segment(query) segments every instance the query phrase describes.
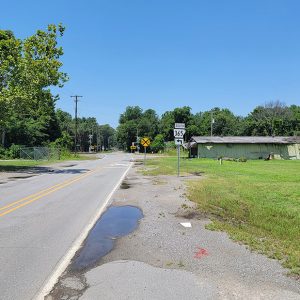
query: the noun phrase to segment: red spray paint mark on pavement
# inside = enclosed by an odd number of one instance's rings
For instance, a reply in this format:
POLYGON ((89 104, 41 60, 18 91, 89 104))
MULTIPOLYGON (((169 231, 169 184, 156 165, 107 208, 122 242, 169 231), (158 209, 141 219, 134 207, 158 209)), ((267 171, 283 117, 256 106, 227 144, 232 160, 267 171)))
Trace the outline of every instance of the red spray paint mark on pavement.
POLYGON ((198 250, 195 254, 194 258, 202 258, 203 256, 207 256, 208 254, 207 250, 198 246, 198 248, 197 246, 198 250))

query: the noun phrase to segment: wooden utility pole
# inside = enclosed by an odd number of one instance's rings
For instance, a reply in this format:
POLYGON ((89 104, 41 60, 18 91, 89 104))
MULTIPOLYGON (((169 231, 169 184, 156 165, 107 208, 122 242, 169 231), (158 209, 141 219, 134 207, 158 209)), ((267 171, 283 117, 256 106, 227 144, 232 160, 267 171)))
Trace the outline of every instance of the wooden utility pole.
POLYGON ((211 110, 211 138, 213 135, 213 125, 215 121, 214 122, 213 113, 211 110))
POLYGON ((75 103, 75 156, 77 153, 77 124, 78 126, 77 121, 78 121, 77 118, 77 104, 79 100, 78 99, 78 98, 82 98, 82 96, 74 95, 75 96, 71 96, 71 98, 76 98, 74 99, 75 103))

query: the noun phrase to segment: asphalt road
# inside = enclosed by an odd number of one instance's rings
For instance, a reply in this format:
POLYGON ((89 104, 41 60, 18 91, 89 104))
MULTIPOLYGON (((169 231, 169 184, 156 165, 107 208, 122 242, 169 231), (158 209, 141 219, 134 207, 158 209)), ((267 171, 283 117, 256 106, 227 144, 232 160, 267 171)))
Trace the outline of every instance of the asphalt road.
POLYGON ((38 176, 9 182, 0 186, 0 299, 6 300, 29 299, 34 299, 59 265, 68 251, 73 247, 76 240, 93 220, 122 178, 130 166, 130 155, 120 154, 113 154, 97 160, 77 162, 72 166, 55 167, 53 172, 46 172, 38 176))

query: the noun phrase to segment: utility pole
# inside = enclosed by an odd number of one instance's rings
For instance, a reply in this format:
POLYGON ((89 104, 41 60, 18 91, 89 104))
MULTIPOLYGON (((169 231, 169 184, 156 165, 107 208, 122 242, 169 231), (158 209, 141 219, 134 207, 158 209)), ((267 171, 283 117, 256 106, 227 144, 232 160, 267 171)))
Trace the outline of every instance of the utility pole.
POLYGON ((139 131, 137 126, 137 132, 136 145, 137 149, 136 147, 138 154, 139 152, 139 136, 138 138, 139 131))
POLYGON ((77 122, 78 124, 77 120, 78 122, 77 117, 77 104, 79 100, 78 99, 78 98, 82 98, 82 96, 74 95, 75 96, 71 96, 71 98, 76 98, 74 99, 75 103, 75 156, 77 153, 77 124, 78 126, 77 122))
POLYGON ((211 110, 211 138, 213 135, 213 127, 214 121, 213 117, 213 113, 211 110))

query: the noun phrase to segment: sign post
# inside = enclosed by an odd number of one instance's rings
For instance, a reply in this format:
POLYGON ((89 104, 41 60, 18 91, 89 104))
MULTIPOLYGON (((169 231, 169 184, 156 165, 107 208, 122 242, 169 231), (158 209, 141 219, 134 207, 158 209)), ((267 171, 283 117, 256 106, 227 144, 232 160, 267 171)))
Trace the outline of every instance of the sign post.
POLYGON ((177 166, 178 164, 177 169, 177 175, 179 178, 180 174, 180 145, 177 145, 177 149, 178 161, 177 166))
POLYGON ((143 145, 144 149, 144 164, 145 166, 146 156, 146 149, 149 145, 150 147, 150 138, 146 137, 145 137, 141 139, 141 144, 143 145))
POLYGON ((180 174, 180 147, 183 143, 183 138, 186 131, 185 130, 185 123, 175 123, 174 130, 175 145, 177 146, 177 154, 178 158, 177 169, 177 175, 179 178, 180 174))

